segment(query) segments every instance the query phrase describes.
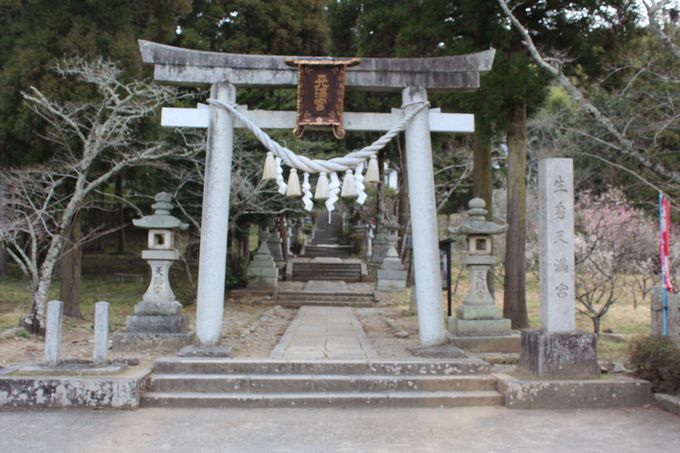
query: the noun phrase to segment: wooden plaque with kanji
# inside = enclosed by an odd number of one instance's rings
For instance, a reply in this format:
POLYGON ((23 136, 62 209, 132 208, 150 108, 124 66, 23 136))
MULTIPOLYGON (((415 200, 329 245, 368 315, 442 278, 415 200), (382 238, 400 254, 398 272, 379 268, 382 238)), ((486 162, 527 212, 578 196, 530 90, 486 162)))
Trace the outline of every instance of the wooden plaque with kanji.
POLYGON ((359 59, 343 60, 325 60, 295 60, 287 63, 298 66, 297 118, 296 126, 293 132, 296 137, 301 137, 304 131, 305 126, 330 126, 336 139, 344 139, 345 133, 342 124, 342 116, 344 105, 345 79, 345 68, 359 63, 359 59))

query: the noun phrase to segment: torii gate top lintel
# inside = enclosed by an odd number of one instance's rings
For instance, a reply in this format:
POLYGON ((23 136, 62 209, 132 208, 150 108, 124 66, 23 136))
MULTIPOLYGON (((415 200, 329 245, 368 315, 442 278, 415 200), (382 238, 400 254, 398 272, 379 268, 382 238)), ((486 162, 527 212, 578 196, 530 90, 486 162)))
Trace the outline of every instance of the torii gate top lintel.
MULTIPOLYGON (((227 81, 236 86, 297 86, 297 70, 286 63, 291 60, 312 58, 301 56, 252 55, 193 50, 166 45, 144 40, 138 40, 143 62, 154 65, 154 76, 157 81, 185 85, 205 85, 227 81)), ((425 58, 361 58, 361 64, 347 69, 346 86, 350 88, 380 91, 399 91, 408 86, 419 86, 431 91, 472 91, 479 88, 480 74, 490 71, 494 60, 495 49, 463 55, 425 58)))

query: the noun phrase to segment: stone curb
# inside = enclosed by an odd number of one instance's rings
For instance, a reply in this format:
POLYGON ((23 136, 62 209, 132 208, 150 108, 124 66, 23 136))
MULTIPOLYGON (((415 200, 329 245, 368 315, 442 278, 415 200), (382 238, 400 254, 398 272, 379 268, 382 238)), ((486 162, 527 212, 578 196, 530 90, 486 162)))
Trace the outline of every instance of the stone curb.
POLYGON ((506 407, 510 409, 585 409, 635 407, 653 403, 651 384, 647 381, 625 377, 618 377, 614 379, 572 380, 525 380, 505 374, 493 374, 498 380, 498 390, 504 397, 506 407))
POLYGON ((141 368, 127 371, 119 375, 59 376, 5 375, 0 376, 0 408, 61 408, 76 407, 100 409, 104 408, 121 409, 134 409, 139 407, 141 395, 151 372, 151 368, 141 368))
POLYGON ((675 415, 680 415, 680 396, 676 396, 667 394, 656 393, 658 394, 654 394, 657 403, 665 410, 675 415))

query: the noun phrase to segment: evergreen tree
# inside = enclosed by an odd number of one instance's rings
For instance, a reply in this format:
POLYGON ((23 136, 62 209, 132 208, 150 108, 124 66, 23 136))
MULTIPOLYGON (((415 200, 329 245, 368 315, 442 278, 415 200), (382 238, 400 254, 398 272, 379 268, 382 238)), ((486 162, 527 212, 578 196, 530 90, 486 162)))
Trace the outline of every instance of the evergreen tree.
MULTIPOLYGON (((524 282, 525 212, 526 120, 544 101, 549 80, 531 61, 518 37, 509 27, 495 1, 460 0, 456 1, 432 0, 425 2, 410 0, 387 2, 376 0, 346 0, 329 4, 332 50, 345 53, 353 51, 362 56, 388 56, 411 57, 451 55, 477 51, 492 47, 498 50, 492 71, 481 79, 481 89, 467 95, 432 96, 432 100, 448 110, 473 112, 476 117, 476 132, 474 138, 474 195, 483 197, 491 207, 492 184, 491 165, 491 138, 504 134, 508 145, 507 172, 509 230, 507 240, 504 315, 512 320, 514 328, 528 327, 524 282)), ((580 59, 582 71, 595 72, 602 69, 604 54, 617 47, 619 34, 627 31, 634 18, 630 0, 585 0, 565 2, 554 0, 523 2, 517 9, 519 15, 537 35, 536 40, 546 47, 557 50, 568 49, 573 57, 580 59)))
POLYGON ((189 0, 144 1, 66 0, 57 2, 42 0, 27 1, 19 0, 5 0, 0 5, 0 21, 3 31, 0 37, 0 165, 7 166, 34 163, 46 160, 54 154, 53 145, 43 139, 45 125, 43 121, 31 113, 21 99, 21 93, 33 85, 53 99, 67 99, 74 96, 88 96, 81 89, 56 77, 52 69, 59 60, 65 57, 78 56, 91 59, 101 57, 115 61, 122 65, 130 79, 142 77, 143 70, 136 39, 143 38, 168 43, 175 38, 176 16, 188 12, 189 0))

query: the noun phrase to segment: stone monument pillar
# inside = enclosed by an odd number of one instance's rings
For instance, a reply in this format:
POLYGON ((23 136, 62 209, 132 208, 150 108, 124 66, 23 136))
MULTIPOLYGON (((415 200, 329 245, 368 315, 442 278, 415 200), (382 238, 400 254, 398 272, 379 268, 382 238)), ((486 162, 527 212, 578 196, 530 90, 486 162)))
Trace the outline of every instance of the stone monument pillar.
POLYGON ((541 377, 562 377, 585 378, 599 376, 596 348, 596 338, 594 334, 575 330, 575 285, 573 163, 572 159, 545 159, 539 162, 539 217, 540 221, 539 256, 541 307, 541 329, 527 329, 522 331, 522 348, 520 360, 521 367, 541 377))
POLYGON ((180 256, 174 246, 175 233, 176 229, 185 230, 188 226, 170 214, 172 207, 170 194, 161 192, 155 196, 156 203, 152 205, 155 214, 132 221, 134 225, 148 230, 148 249, 142 251, 142 258, 148 262, 151 270, 151 280, 141 302, 135 305, 134 315, 128 316, 125 331, 114 333, 113 338, 114 349, 121 350, 140 348, 178 349, 190 342, 194 336, 189 330, 187 317, 182 314, 182 304, 177 301, 170 284, 170 268, 180 256))

